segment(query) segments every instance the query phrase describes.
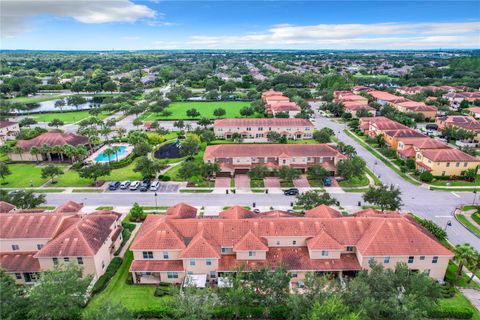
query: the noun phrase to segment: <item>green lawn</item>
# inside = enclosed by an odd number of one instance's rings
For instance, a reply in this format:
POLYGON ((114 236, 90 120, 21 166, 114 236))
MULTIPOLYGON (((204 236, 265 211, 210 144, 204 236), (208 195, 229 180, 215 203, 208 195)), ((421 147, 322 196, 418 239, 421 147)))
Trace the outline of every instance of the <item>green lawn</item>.
POLYGON ((9 164, 8 166, 12 174, 7 176, 5 180, 7 183, 0 186, 7 188, 15 188, 34 187, 38 187, 45 183, 48 179, 41 178, 41 170, 42 168, 33 164, 9 164))
POLYGON ((11 102, 24 103, 26 104, 37 103, 51 100, 55 100, 66 96, 64 96, 56 94, 44 94, 44 95, 37 97, 18 97, 6 100, 11 102))
POLYGON ((186 120, 191 120, 198 119, 205 117, 212 119, 216 119, 217 117, 213 115, 213 111, 218 108, 224 108, 227 114, 222 117, 225 118, 241 117, 240 112, 239 114, 240 109, 246 106, 250 106, 250 102, 233 102, 177 102, 171 103, 167 109, 168 111, 172 112, 172 115, 165 117, 158 113, 154 113, 148 112, 139 117, 143 121, 166 120, 177 120, 181 119, 186 120), (187 117, 186 111, 193 108, 195 108, 200 114, 200 116, 196 118, 187 117))
POLYGON ((473 233, 479 237, 480 237, 480 228, 472 223, 462 214, 459 214, 455 216, 457 217, 457 218, 460 222, 463 225, 473 233))
MULTIPOLYGON (((86 187, 92 185, 92 180, 79 177, 78 172, 74 170, 69 170, 63 175, 58 177, 55 186, 60 187, 86 187)), ((99 180, 113 181, 134 180, 141 180, 141 174, 133 171, 133 169, 136 165, 136 161, 133 161, 131 164, 123 168, 118 169, 114 169, 109 176, 100 177, 99 180)))
POLYGON ((250 187, 253 188, 262 188, 266 187, 264 185, 264 180, 262 179, 251 179, 250 182, 250 187))
POLYGON ((108 300, 114 304, 120 304, 127 309, 133 312, 137 312, 143 310, 149 310, 166 304, 171 297, 154 297, 155 285, 129 285, 125 283, 128 276, 130 265, 133 259, 133 255, 131 251, 127 251, 123 263, 104 291, 94 297, 89 303, 85 309, 86 312, 99 307, 108 300))
POLYGON ((470 309, 472 310, 474 314, 472 318, 470 319, 475 320, 480 320, 480 313, 470 302, 461 292, 457 291, 454 297, 446 299, 439 299, 438 302, 439 308, 446 308, 444 309, 452 308, 456 308, 454 309, 461 308, 470 309))
MULTIPOLYGON (((60 119, 66 124, 74 123, 90 117, 92 116, 86 111, 71 111, 67 112, 57 112, 37 114, 30 116, 39 122, 49 122, 55 119, 60 119)), ((97 116, 101 120, 105 119, 110 113, 103 112, 97 116)))
POLYGON ((480 289, 480 285, 476 284, 473 280, 469 283, 468 284, 469 277, 468 275, 463 272, 462 272, 461 276, 457 277, 458 266, 454 263, 451 261, 449 261, 445 277, 445 281, 451 283, 452 283, 459 287, 466 288, 473 288, 480 289))
POLYGON ((308 181, 310 185, 310 187, 317 188, 323 188, 324 186, 324 184, 322 180, 318 180, 308 179, 308 181))
POLYGON ((448 183, 449 185, 450 186, 473 186, 471 187, 478 186, 480 189, 480 175, 477 175, 475 181, 455 180, 437 180, 430 183, 431 185, 440 186, 447 186, 448 183))
POLYGON ((369 180, 364 174, 364 176, 360 178, 354 177, 349 180, 344 180, 339 182, 339 185, 342 187, 361 187, 368 186, 369 184, 369 180))

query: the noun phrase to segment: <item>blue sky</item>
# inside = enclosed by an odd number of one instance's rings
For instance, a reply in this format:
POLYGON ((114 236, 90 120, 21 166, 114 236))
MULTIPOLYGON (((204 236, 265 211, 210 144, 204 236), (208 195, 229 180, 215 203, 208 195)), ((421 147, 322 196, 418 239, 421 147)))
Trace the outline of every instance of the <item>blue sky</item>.
POLYGON ((387 49, 480 48, 480 1, 384 1, 378 2, 360 1, 176 1, 92 0, 1 0, 1 49, 75 50, 168 49, 387 49))

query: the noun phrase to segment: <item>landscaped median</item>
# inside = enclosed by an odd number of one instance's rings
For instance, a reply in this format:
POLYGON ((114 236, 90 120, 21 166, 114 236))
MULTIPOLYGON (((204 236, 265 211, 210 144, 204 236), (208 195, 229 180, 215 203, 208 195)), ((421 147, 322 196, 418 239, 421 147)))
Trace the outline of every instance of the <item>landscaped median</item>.
POLYGON ((480 206, 465 206, 461 212, 456 211, 455 218, 466 228, 475 235, 480 238, 480 206))

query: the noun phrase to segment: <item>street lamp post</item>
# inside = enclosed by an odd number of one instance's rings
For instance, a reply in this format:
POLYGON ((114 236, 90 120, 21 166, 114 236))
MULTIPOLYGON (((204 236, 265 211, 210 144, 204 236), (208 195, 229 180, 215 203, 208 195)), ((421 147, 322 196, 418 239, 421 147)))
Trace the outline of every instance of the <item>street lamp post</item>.
POLYGON ((475 190, 473 191, 474 195, 473 203, 471 204, 475 205, 476 201, 477 193, 477 191, 475 190))
POLYGON ((452 224, 450 220, 448 220, 444 228, 444 231, 446 231, 448 227, 452 226, 452 224))
POLYGON ((157 197, 157 192, 155 192, 154 195, 155 200, 155 204, 156 210, 158 208, 157 197))

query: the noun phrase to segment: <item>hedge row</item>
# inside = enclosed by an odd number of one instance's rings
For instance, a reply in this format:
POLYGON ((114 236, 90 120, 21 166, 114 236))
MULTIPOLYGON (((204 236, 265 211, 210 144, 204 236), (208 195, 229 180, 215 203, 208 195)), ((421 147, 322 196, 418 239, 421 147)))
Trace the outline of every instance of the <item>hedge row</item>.
POLYGON ((92 289, 92 295, 94 295, 104 290, 106 287, 110 279, 113 277, 120 267, 123 261, 123 259, 119 257, 114 257, 111 261, 106 270, 104 274, 99 278, 95 284, 92 289))
POLYGON ((119 247, 115 253, 115 256, 119 255, 119 254, 123 247, 130 237, 131 236, 131 232, 135 229, 135 225, 131 223, 124 221, 122 223, 123 230, 122 228, 122 241, 119 247))
POLYGON ((428 317, 431 318, 436 318, 441 319, 445 318, 454 319, 471 319, 473 316, 473 310, 466 307, 461 307, 447 306, 441 307, 439 306, 438 308, 432 309, 428 311, 428 317))

